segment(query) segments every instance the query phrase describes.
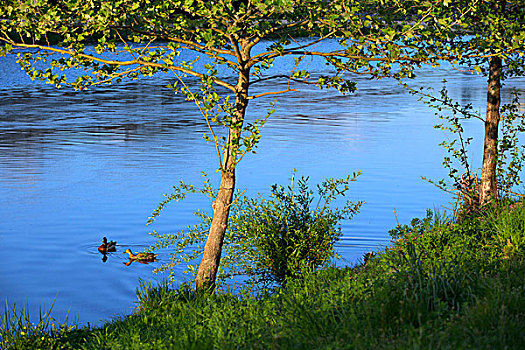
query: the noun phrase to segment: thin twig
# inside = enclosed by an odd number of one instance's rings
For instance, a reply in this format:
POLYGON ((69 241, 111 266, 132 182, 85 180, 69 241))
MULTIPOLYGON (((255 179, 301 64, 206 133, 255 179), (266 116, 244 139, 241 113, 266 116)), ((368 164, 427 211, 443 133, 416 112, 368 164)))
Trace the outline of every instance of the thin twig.
POLYGON ((199 109, 200 113, 202 114, 206 121, 208 127, 212 135, 216 150, 220 166, 222 167, 222 159, 219 147, 218 140, 218 139, 214 132, 208 117, 208 113, 203 110, 200 103, 198 101, 194 94, 190 89, 188 86, 176 71, 172 70, 173 73, 177 78, 184 86, 191 96, 192 99, 199 109))

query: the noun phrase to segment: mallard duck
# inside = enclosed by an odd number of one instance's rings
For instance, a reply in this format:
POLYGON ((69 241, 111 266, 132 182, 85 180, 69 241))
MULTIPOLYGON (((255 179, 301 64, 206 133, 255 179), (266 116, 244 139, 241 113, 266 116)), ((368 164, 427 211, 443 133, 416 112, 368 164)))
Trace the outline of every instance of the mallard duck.
POLYGON ((116 241, 110 241, 108 242, 106 237, 103 237, 103 242, 98 248, 98 250, 99 252, 104 254, 108 252, 115 252, 117 243, 116 241))
POLYGON ((158 254, 150 253, 141 253, 133 254, 133 252, 129 249, 122 253, 125 254, 127 253, 129 256, 130 260, 145 261, 155 261, 158 254))

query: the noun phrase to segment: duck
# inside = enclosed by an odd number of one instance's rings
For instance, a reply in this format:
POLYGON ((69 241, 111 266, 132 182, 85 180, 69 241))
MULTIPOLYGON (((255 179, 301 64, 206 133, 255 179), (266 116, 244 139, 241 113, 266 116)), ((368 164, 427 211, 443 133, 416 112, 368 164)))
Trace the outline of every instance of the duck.
POLYGON ((158 254, 150 253, 141 253, 133 254, 133 252, 129 249, 122 253, 124 254, 128 253, 130 261, 135 260, 141 262, 147 261, 148 262, 152 261, 156 261, 156 256, 157 258, 158 254))
POLYGON ((103 237, 102 244, 98 247, 98 251, 103 254, 107 253, 108 252, 115 252, 117 243, 116 241, 110 241, 108 242, 106 237, 103 237))

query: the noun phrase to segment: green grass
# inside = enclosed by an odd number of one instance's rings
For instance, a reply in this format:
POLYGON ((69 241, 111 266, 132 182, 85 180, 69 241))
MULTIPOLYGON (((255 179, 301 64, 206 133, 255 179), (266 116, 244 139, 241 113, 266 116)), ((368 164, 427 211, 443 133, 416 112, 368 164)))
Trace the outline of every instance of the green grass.
MULTIPOLYGON (((363 265, 350 268, 327 268, 291 281, 284 287, 258 297, 225 293, 214 295, 201 294, 186 288, 170 291, 168 283, 155 286, 143 282, 138 291, 139 305, 137 312, 94 329, 73 327, 63 324, 59 330, 51 331, 43 324, 38 331, 22 333, 25 323, 9 321, 10 327, 2 330, 1 349, 291 349, 525 349, 525 206, 507 204, 488 210, 480 217, 468 217, 452 224, 444 219, 438 220, 430 213, 424 218, 390 231, 396 242, 392 246, 376 254, 363 265)), ((7 319, 16 319, 14 310, 7 319)))

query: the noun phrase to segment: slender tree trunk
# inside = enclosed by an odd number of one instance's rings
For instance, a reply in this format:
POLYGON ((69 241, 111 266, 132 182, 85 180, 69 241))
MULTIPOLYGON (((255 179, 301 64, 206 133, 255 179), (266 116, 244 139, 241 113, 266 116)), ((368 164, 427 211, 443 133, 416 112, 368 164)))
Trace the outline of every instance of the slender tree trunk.
POLYGON ((482 168, 481 183, 479 193, 479 201, 481 205, 487 204, 497 196, 496 167, 497 169, 497 146, 498 132, 500 117, 500 94, 502 66, 502 60, 498 57, 491 57, 490 62, 490 68, 488 82, 487 103, 485 127, 484 150, 482 168))
POLYGON ((213 204, 213 217, 208 236, 205 246, 202 259, 198 271, 196 279, 196 289, 213 291, 214 290, 217 273, 219 267, 225 233, 227 228, 229 213, 235 187, 235 167, 227 171, 223 170, 221 178, 220 188, 217 196, 213 204))
POLYGON ((236 88, 236 110, 229 128, 229 134, 228 141, 224 156, 221 172, 221 181, 219 190, 216 198, 213 203, 213 217, 208 236, 205 246, 202 259, 197 273, 196 282, 196 288, 200 290, 213 291, 215 287, 215 283, 221 257, 223 243, 228 223, 229 214, 235 188, 235 170, 239 149, 239 144, 246 110, 248 102, 249 71, 240 71, 238 81, 236 88))

